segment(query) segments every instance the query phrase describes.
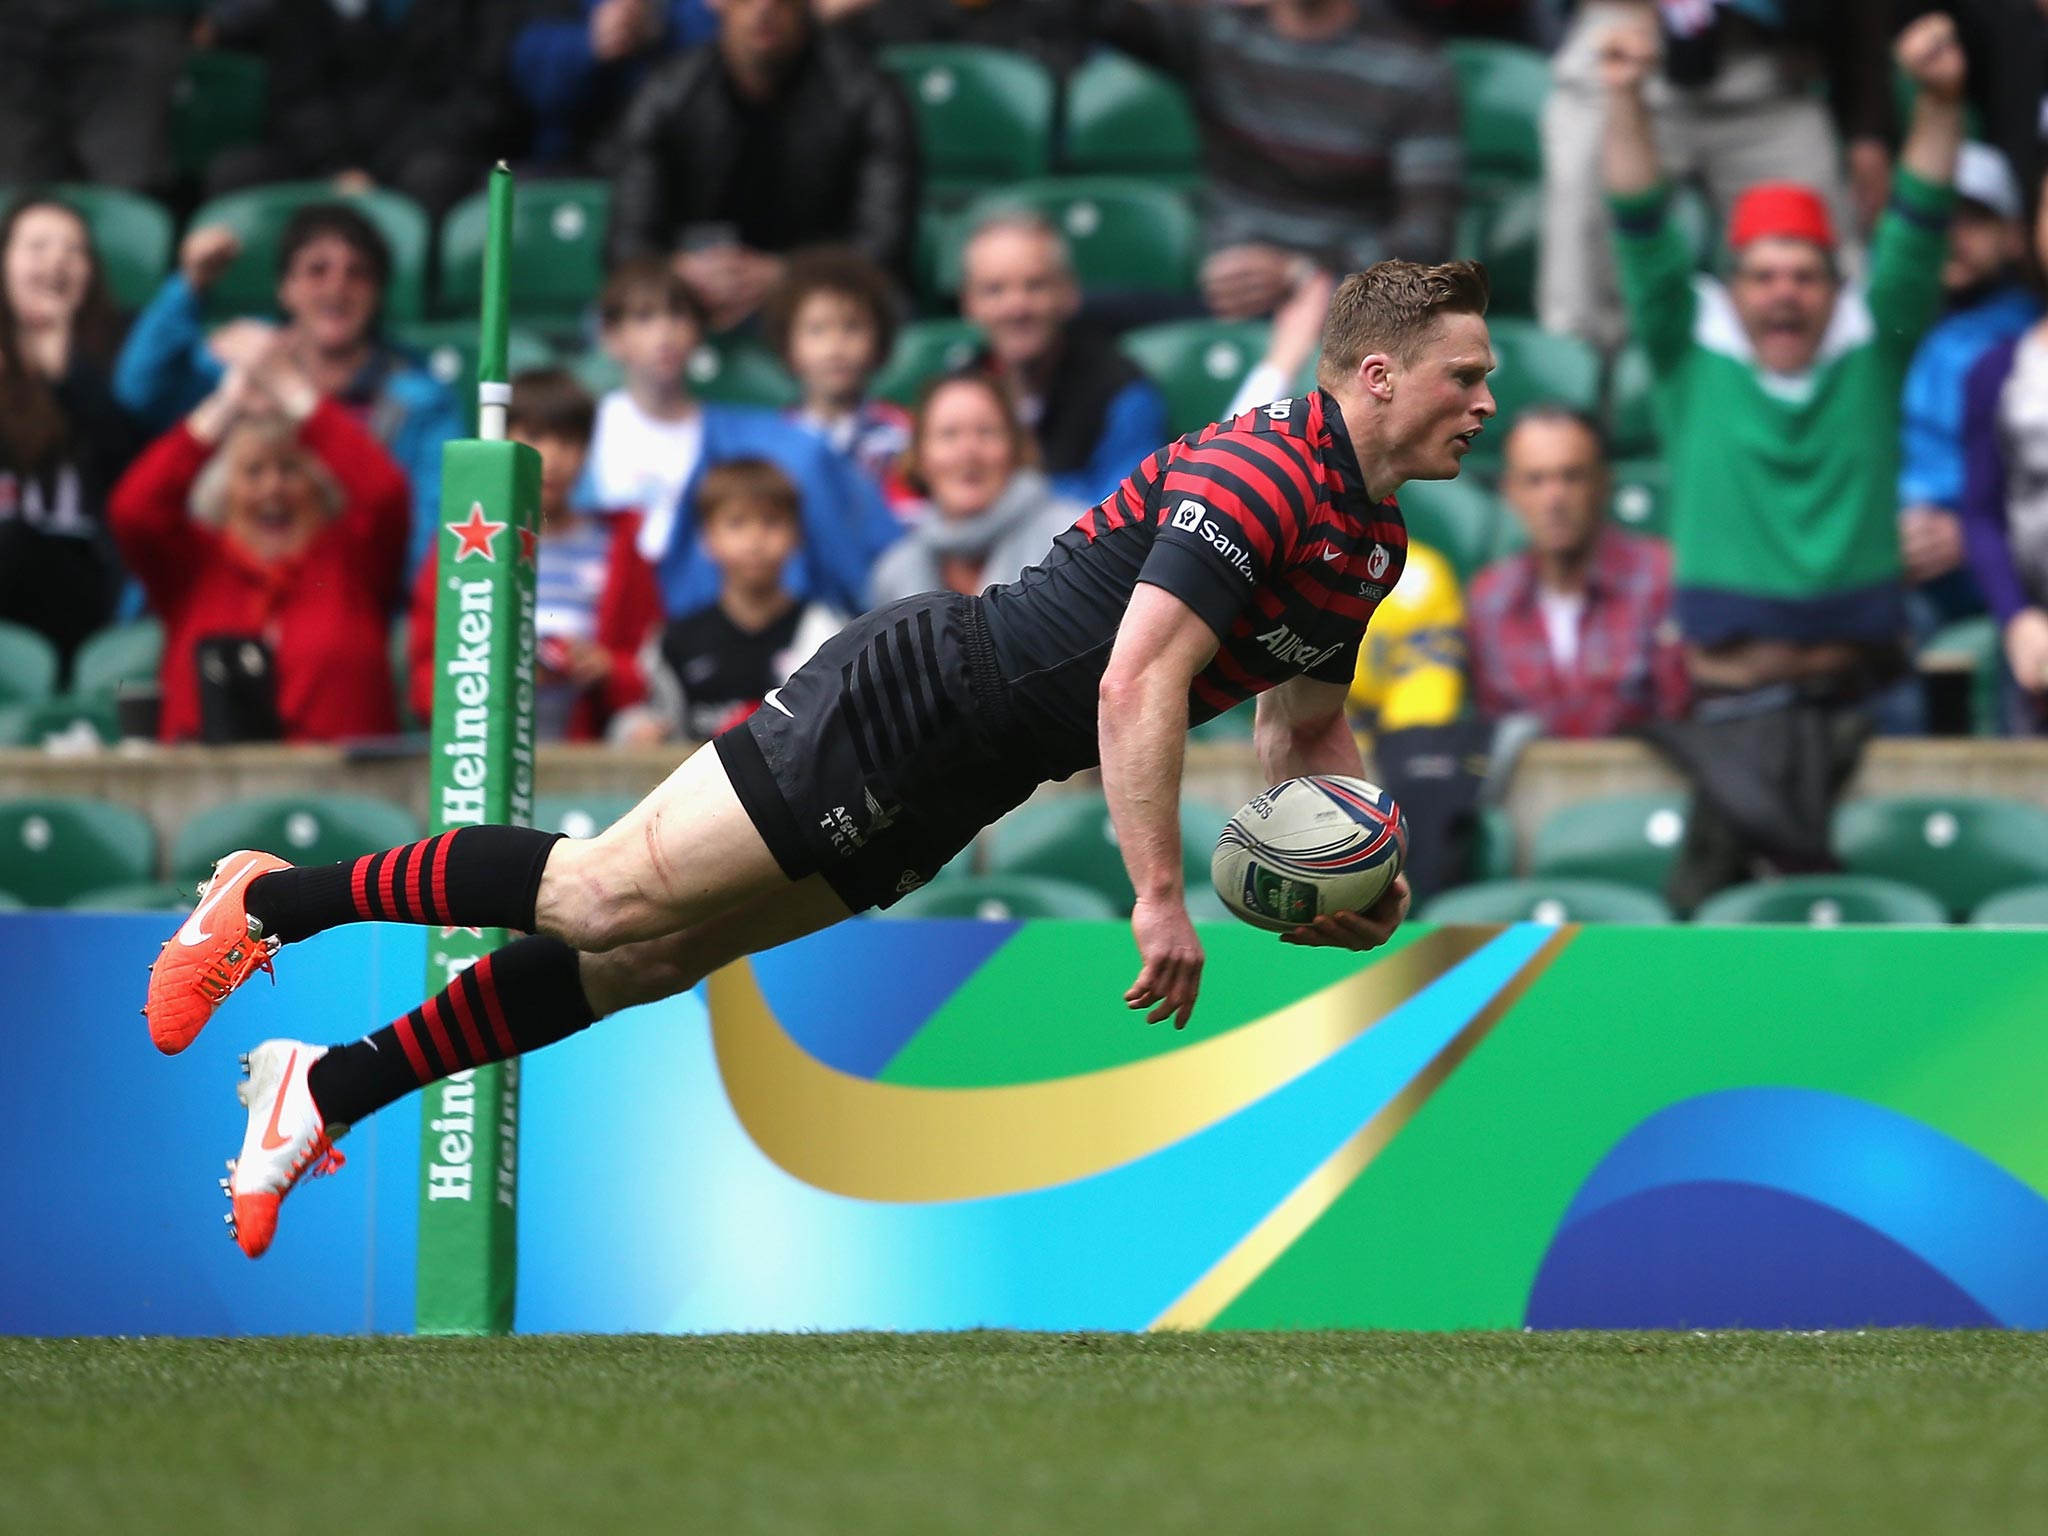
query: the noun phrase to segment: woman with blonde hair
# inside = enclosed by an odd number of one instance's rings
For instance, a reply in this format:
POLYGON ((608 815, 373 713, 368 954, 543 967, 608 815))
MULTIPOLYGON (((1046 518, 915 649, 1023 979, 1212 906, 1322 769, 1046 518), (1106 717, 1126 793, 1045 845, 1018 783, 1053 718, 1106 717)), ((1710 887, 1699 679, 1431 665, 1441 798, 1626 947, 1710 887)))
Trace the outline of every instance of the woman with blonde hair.
POLYGON ((408 482, 390 455, 334 401, 325 399, 277 347, 248 367, 231 369, 211 395, 144 453, 114 492, 111 513, 115 537, 166 629, 159 736, 166 741, 323 740, 390 733, 397 725, 388 656, 389 621, 397 605, 410 526, 408 482))

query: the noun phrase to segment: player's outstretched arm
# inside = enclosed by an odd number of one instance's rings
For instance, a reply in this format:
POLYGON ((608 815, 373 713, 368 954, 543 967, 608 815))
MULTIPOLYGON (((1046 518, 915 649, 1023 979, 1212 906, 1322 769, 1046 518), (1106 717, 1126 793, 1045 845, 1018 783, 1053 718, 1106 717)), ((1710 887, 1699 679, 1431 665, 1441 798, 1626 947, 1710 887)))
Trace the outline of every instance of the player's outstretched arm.
POLYGON ((1179 809, 1190 685, 1219 649, 1217 633, 1185 603, 1162 588, 1141 581, 1134 590, 1099 688, 1098 733, 1105 793, 1120 850, 1138 896, 1131 920, 1142 967, 1125 1000, 1131 1009, 1147 1009, 1150 1024, 1172 1016, 1178 1029, 1189 1022, 1199 988, 1203 954, 1185 907, 1179 809))
MULTIPOLYGON (((1311 773, 1363 777, 1363 759, 1345 716, 1346 686, 1299 676, 1259 696, 1253 742, 1268 786, 1311 773)), ((1365 911, 1327 914, 1280 937, 1284 942, 1315 947, 1339 947, 1364 952, 1385 943, 1407 914, 1411 894, 1405 876, 1399 876, 1373 907, 1365 911)))

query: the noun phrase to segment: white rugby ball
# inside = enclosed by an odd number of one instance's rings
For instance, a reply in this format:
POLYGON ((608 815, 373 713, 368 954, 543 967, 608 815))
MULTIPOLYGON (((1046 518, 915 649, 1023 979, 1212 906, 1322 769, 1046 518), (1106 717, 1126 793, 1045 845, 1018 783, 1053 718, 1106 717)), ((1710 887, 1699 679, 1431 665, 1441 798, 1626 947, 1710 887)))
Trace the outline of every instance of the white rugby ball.
POLYGON ((1324 914, 1367 909, 1389 888, 1404 864, 1408 832, 1399 806, 1386 791, 1359 778, 1317 775, 1289 779, 1254 797, 1225 826, 1212 856, 1212 879, 1219 896, 1235 915, 1255 927, 1285 933, 1324 914))

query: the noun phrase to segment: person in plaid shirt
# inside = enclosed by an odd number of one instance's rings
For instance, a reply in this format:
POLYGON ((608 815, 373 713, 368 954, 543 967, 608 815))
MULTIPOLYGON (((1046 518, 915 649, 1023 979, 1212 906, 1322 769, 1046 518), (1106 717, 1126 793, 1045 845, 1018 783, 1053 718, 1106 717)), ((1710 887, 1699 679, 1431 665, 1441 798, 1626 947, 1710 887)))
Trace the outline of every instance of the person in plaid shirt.
POLYGON ((1593 421, 1570 409, 1545 406, 1522 413, 1505 442, 1502 489, 1529 538, 1529 548, 1489 565, 1475 577, 1468 594, 1469 655, 1475 701, 1486 716, 1539 715, 1549 735, 1573 738, 1608 736, 1656 718, 1677 718, 1685 712, 1688 689, 1672 611, 1672 563, 1664 542, 1626 534, 1606 521, 1609 479, 1602 435, 1593 421))

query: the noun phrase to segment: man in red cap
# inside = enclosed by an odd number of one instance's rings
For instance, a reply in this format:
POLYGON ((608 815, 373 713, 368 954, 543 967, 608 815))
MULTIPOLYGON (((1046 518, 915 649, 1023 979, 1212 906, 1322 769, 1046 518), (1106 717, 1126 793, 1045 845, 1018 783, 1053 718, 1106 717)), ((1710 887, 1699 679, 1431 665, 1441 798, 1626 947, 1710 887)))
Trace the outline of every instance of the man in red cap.
POLYGON ((1694 774, 1702 814, 1671 894, 1682 907, 1764 863, 1786 871, 1828 868, 1827 814, 1868 729, 1862 706, 1875 685, 1898 672, 1906 621, 1896 509, 1901 388, 1916 344, 1940 313, 1954 172, 1963 136, 1964 59, 1947 16, 1929 15, 1900 34, 1895 57, 1917 89, 1914 118, 1873 237, 1867 284, 1845 284, 1836 263, 1836 231, 1824 200, 1807 186, 1754 185, 1734 203, 1727 233, 1731 263, 1724 283, 1695 277, 1687 243, 1667 216, 1662 171, 1641 88, 1658 63, 1659 34, 1647 11, 1609 32, 1601 62, 1609 103, 1602 155, 1630 324, 1651 363, 1656 413, 1670 467, 1677 612, 1696 698, 1696 722, 1666 743, 1694 774))

